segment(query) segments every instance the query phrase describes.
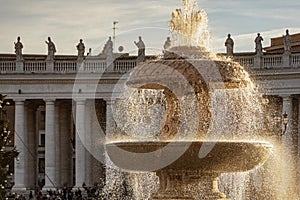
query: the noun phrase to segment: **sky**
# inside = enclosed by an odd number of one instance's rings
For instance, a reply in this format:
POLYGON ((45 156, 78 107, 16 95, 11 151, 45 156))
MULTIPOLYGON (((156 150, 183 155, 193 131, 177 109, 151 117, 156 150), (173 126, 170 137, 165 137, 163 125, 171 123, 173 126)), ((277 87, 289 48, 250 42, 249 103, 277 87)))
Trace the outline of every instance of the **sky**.
MULTIPOLYGON (((49 35, 56 46, 57 54, 77 54, 76 46, 81 38, 84 42, 87 49, 91 47, 94 55, 101 52, 108 37, 113 35, 113 21, 118 21, 116 33, 116 51, 120 45, 124 47, 124 51, 134 55, 138 52, 133 42, 138 40, 138 36, 142 36, 147 48, 147 54, 154 54, 161 51, 163 45, 169 33, 168 26, 172 11, 182 7, 182 0, 68 0, 0 0, 0 53, 14 53, 14 43, 19 35, 24 46, 22 54, 47 54, 46 40, 49 35)), ((263 47, 270 46, 270 38, 282 36, 288 28, 291 34, 300 33, 300 0, 198 0, 199 7, 207 12, 209 20, 209 29, 212 38, 211 49, 216 52, 225 52, 224 42, 229 32, 235 42, 235 52, 254 52, 254 39, 259 31, 264 38, 263 47)))

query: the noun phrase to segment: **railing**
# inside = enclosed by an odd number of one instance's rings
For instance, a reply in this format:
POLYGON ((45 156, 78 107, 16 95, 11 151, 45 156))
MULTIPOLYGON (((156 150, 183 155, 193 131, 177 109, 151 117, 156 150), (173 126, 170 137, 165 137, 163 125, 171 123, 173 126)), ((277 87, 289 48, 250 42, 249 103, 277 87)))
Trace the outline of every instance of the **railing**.
POLYGON ((137 63, 137 61, 135 60, 121 61, 123 60, 117 60, 114 65, 114 71, 121 73, 125 73, 131 70, 135 67, 136 67, 137 63))
POLYGON ((15 72, 16 70, 16 62, 14 61, 4 61, 0 62, 0 73, 8 73, 15 72))
POLYGON ((97 60, 86 60, 88 61, 84 61, 83 66, 83 70, 86 72, 101 73, 105 72, 106 68, 107 68, 107 64, 106 60, 99 60, 101 61, 97 60))
MULTIPOLYGON (((133 69, 137 64, 137 60, 133 58, 132 59, 128 58, 125 60, 115 60, 109 68, 107 60, 100 58, 99 60, 96 56, 85 60, 81 63, 76 60, 57 60, 53 62, 48 62, 44 60, 35 60, 19 62, 14 61, 10 61, 4 60, 0 61, 0 74, 11 73, 22 73, 26 72, 37 73, 66 73, 73 74, 79 71, 86 73, 101 73, 105 72, 112 73, 125 73, 133 69)), ((295 54, 287 55, 281 54, 283 55, 265 55, 261 56, 251 55, 243 55, 235 56, 234 60, 238 62, 242 65, 248 68, 253 69, 260 69, 283 68, 300 68, 300 54, 295 54)))
POLYGON ((266 68, 272 68, 281 67, 283 65, 282 56, 280 55, 275 55, 269 56, 271 55, 267 55, 263 57, 263 67, 266 68))
POLYGON ((54 72, 63 73, 76 73, 77 71, 77 62, 75 61, 57 61, 59 62, 55 62, 54 67, 54 72))
POLYGON ((294 67, 300 67, 300 54, 294 54, 296 55, 292 55, 291 58, 291 66, 294 67))
POLYGON ((26 61, 24 64, 24 72, 35 72, 33 73, 45 72, 46 70, 46 62, 44 61, 26 61))
POLYGON ((235 57, 235 60, 241 64, 243 66, 250 68, 254 66, 254 57, 252 56, 238 56, 240 57, 235 57))

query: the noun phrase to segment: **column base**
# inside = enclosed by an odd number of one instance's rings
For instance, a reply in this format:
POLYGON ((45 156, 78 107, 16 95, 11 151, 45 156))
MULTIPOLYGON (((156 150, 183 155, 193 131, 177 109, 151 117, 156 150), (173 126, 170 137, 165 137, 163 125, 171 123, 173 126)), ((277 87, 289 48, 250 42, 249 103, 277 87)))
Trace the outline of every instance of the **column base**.
POLYGON ((72 191, 80 190, 83 191, 85 190, 82 186, 78 187, 80 186, 74 186, 72 189, 72 191))
POLYGON ((19 193, 20 192, 26 192, 27 190, 28 189, 24 186, 13 186, 12 191, 13 192, 19 193))
POLYGON ((44 186, 42 189, 42 191, 47 191, 52 190, 50 191, 55 191, 58 189, 52 186, 44 186))

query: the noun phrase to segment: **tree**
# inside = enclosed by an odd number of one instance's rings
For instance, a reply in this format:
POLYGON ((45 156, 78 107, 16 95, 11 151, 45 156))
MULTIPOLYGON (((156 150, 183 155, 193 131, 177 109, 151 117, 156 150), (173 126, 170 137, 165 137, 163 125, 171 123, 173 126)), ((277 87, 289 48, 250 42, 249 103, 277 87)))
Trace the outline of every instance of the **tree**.
POLYGON ((12 134, 9 129, 9 122, 7 119, 6 113, 5 106, 9 104, 7 101, 5 101, 6 96, 0 94, 0 199, 5 199, 6 194, 6 190, 5 186, 9 184, 8 177, 9 174, 8 169, 9 164, 11 164, 18 155, 19 154, 16 149, 15 147, 10 147, 11 140, 12 134))

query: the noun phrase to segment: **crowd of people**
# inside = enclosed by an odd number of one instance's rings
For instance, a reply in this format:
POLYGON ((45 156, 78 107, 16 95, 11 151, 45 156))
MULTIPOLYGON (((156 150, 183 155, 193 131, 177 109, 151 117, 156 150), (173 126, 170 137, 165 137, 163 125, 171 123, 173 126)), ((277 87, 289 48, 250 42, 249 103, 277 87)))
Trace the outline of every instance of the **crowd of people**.
POLYGON ((74 190, 75 189, 65 187, 65 188, 55 191, 49 190, 45 192, 46 191, 36 191, 34 192, 30 191, 30 193, 26 195, 20 194, 20 195, 13 193, 9 193, 7 196, 7 200, 98 200, 100 195, 101 190, 96 186, 92 187, 85 187, 87 186, 83 187, 83 190, 78 189, 74 190))

